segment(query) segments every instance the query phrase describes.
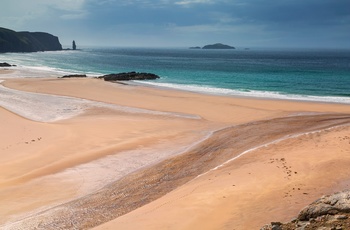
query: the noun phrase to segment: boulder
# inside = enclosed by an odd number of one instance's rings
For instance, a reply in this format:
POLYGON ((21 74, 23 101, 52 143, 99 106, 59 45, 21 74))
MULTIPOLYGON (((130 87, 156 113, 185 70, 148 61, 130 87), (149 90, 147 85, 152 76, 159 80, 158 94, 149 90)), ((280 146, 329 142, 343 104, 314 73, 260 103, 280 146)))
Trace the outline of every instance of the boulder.
POLYGON ((5 62, 4 63, 0 63, 0 67, 10 67, 13 66, 5 62))
POLYGON ((336 193, 331 195, 326 195, 315 201, 306 207, 299 213, 298 218, 300 220, 308 220, 311 218, 315 218, 324 215, 331 214, 329 215, 334 215, 340 213, 350 213, 350 190, 344 190, 346 191, 336 193))
POLYGON ((323 196, 319 199, 315 201, 301 210, 297 217, 291 221, 283 224, 276 222, 263 226, 260 230, 271 230, 275 229, 288 230, 318 229, 330 230, 343 229, 350 229, 350 190, 347 190, 329 195, 323 196))

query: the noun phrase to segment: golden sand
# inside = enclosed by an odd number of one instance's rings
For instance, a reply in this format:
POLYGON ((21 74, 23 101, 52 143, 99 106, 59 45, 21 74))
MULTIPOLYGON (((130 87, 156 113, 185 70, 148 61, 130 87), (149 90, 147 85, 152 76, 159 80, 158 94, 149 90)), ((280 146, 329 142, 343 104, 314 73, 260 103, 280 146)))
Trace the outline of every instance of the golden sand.
POLYGON ((30 227, 53 228, 52 217, 61 216, 67 228, 88 228, 98 225, 95 229, 257 229, 261 226, 272 221, 287 221, 297 214, 300 209, 323 194, 348 187, 349 183, 350 139, 349 116, 340 114, 350 114, 350 105, 345 105, 216 96, 146 87, 140 85, 111 83, 96 79, 33 79, 8 79, 1 84, 6 87, 28 92, 34 92, 73 97, 151 111, 165 112, 167 114, 141 113, 103 108, 88 108, 85 113, 71 118, 48 123, 32 121, 0 108, 1 137, 0 148, 1 161, 0 174, 0 227, 16 229, 30 227), (96 215, 92 211, 98 208, 105 204, 101 210, 106 210, 108 205, 120 208, 120 215, 103 213, 87 221, 82 219, 96 215), (246 151, 248 152, 234 160, 228 161, 246 151), (197 158, 202 152, 204 158, 197 158))

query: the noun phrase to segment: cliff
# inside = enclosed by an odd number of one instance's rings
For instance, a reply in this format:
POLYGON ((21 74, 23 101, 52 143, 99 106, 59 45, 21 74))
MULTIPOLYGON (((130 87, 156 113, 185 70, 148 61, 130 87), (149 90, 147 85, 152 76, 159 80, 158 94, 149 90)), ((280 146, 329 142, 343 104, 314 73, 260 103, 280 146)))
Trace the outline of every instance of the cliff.
POLYGON ((62 46, 59 41, 58 37, 52 35, 48 33, 40 32, 17 32, 4 28, 0 28, 0 52, 28 52, 47 51, 51 51, 62 50, 62 46))

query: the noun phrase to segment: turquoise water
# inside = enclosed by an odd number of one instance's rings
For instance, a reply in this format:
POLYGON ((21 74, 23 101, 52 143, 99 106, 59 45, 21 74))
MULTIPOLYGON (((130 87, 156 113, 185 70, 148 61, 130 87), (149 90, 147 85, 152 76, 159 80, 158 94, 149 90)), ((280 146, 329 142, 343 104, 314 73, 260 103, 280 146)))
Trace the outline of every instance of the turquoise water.
POLYGON ((249 96, 275 98, 350 103, 350 50, 344 50, 221 50, 160 49, 133 48, 87 48, 77 51, 42 52, 36 53, 14 53, 0 54, 0 62, 7 62, 18 65, 24 68, 30 67, 63 73, 85 73, 91 76, 129 71, 152 72, 162 77, 158 80, 146 82, 146 84, 216 94, 249 96))

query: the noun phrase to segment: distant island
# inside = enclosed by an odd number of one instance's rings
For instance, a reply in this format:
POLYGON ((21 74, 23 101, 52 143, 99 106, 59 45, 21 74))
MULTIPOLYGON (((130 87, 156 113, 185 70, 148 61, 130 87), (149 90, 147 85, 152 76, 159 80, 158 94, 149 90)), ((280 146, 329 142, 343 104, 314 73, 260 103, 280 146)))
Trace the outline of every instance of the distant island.
POLYGON ((48 33, 42 32, 18 32, 8 29, 0 27, 0 53, 11 52, 28 52, 49 51, 53 51, 62 50, 62 46, 59 41, 58 37, 55 36, 48 33))
POLYGON ((217 44, 206 45, 202 47, 202 48, 198 46, 194 47, 190 47, 190 49, 235 49, 235 47, 227 45, 220 43, 215 43, 217 44))
POLYGON ((215 43, 217 44, 207 45, 202 48, 203 49, 234 49, 236 48, 228 45, 227 45, 219 43, 215 43))

